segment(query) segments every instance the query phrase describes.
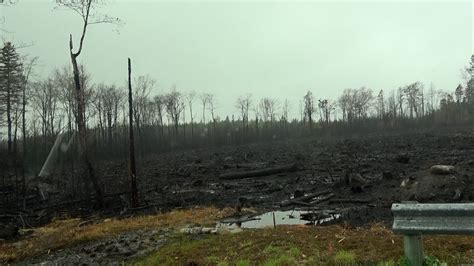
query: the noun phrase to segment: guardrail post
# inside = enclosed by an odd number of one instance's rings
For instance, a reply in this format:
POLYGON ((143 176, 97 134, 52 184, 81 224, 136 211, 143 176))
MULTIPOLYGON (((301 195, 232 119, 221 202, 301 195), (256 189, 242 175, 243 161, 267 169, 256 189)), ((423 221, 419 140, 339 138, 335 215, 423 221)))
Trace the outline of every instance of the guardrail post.
POLYGON ((405 256, 408 260, 412 266, 421 266, 423 263, 424 257, 423 253, 422 236, 420 235, 404 235, 404 252, 405 256))
POLYGON ((474 235, 474 203, 428 203, 424 204, 413 202, 393 203, 391 209, 394 216, 394 222, 392 228, 394 233, 404 236, 404 252, 405 256, 412 266, 422 265, 424 258, 422 246, 422 236, 427 235, 474 235))

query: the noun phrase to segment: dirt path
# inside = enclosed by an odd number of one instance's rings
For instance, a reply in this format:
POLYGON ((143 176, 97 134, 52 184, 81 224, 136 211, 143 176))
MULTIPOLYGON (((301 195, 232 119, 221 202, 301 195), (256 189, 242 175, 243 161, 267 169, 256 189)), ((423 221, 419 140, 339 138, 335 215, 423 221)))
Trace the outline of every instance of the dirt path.
POLYGON ((93 241, 75 246, 53 251, 17 263, 23 265, 81 265, 85 264, 90 265, 117 265, 128 262, 142 256, 146 255, 151 252, 157 250, 167 242, 168 230, 142 230, 138 231, 127 232, 116 236, 93 241))

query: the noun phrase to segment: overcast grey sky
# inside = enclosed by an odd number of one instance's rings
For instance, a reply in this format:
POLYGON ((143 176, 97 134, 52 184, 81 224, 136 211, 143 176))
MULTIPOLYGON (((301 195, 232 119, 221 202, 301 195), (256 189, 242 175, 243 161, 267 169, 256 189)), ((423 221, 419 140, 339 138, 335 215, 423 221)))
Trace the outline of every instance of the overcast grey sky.
MULTIPOLYGON (((253 93, 254 99, 267 96, 291 100, 293 117, 298 114, 298 103, 307 90, 312 90, 316 98, 335 98, 346 88, 370 87, 375 91, 382 89, 387 91, 415 81, 422 81, 427 88, 432 81, 437 89, 453 90, 461 80, 460 69, 467 64, 473 51, 473 5, 471 1, 455 2, 328 2, 218 1, 207 2, 187 1, 136 1, 112 0, 101 12, 123 19, 125 25, 119 28, 111 25, 95 25, 90 27, 81 59, 96 82, 123 84, 126 77, 126 59, 131 56, 134 75, 149 74, 158 81, 155 93, 167 91, 174 83, 180 91, 196 90, 214 93, 218 100, 218 111, 221 116, 236 113, 235 100, 240 94, 253 93)), ((33 46, 21 51, 40 57, 39 76, 46 76, 55 68, 68 64, 68 37, 71 32, 78 40, 81 19, 74 13, 54 9, 52 0, 20 0, 17 5, 6 8, 2 11, 5 21, 3 27, 10 31, 1 33, 3 38, 25 43, 34 42, 33 46)))

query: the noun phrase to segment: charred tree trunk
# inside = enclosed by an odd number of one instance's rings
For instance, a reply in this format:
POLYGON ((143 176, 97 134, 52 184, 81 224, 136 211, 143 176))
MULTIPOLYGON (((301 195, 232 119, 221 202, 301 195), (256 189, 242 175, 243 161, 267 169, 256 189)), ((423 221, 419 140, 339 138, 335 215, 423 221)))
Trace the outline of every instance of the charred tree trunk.
POLYGON ((13 151, 15 157, 17 154, 17 143, 18 137, 17 139, 18 131, 18 106, 16 106, 15 111, 15 121, 14 125, 13 142, 13 151))
POLYGON ((259 139, 259 125, 258 116, 256 116, 255 120, 256 134, 256 138, 259 139))
POLYGON ((213 128, 214 136, 216 139, 216 119, 213 118, 213 128))
POLYGON ((7 115, 8 139, 8 152, 10 155, 13 151, 12 142, 12 128, 11 109, 11 96, 10 91, 9 84, 7 84, 7 100, 6 98, 7 104, 7 115))
POLYGON ((135 208, 139 206, 137 186, 136 175, 135 155, 134 146, 133 120, 133 102, 132 97, 131 74, 131 61, 128 57, 128 76, 129 98, 129 153, 130 159, 129 172, 131 180, 131 208, 135 208))
POLYGON ((93 166, 89 158, 89 154, 87 144, 87 136, 84 112, 85 107, 83 93, 84 95, 83 89, 81 89, 80 78, 80 74, 77 62, 78 53, 73 53, 72 34, 70 37, 70 55, 73 68, 75 91, 76 89, 77 113, 76 122, 78 127, 79 135, 79 141, 82 151, 82 156, 85 164, 89 173, 89 177, 94 187, 95 192, 97 201, 100 207, 104 206, 103 205, 103 198, 102 191, 97 180, 93 166))
POLYGON ((22 92, 22 134, 23 138, 22 153, 23 157, 22 166, 22 193, 23 197, 25 197, 26 191, 26 156, 27 152, 26 135, 26 120, 25 116, 26 110, 26 83, 25 85, 22 92))
POLYGON ((110 146, 112 143, 113 136, 112 132, 113 128, 112 123, 112 115, 110 114, 107 115, 108 124, 108 128, 107 135, 108 133, 107 139, 108 139, 107 141, 110 146))
POLYGON ((18 166, 17 147, 17 143, 18 123, 18 106, 16 106, 15 111, 15 121, 14 125, 15 125, 14 131, 13 144, 13 162, 14 166, 15 184, 15 193, 18 200, 19 192, 19 187, 18 170, 18 166))

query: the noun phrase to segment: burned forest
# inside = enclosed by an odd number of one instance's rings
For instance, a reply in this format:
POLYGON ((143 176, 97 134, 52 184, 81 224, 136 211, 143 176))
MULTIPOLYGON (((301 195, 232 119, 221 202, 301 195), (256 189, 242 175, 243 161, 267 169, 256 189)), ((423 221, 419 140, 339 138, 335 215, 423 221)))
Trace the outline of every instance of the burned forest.
POLYGON ((381 265, 452 265, 474 262, 474 164, 474 54, 468 31, 472 32, 472 3, 433 2, 345 3, 256 1, 252 2, 192 2, 150 1, 143 2, 80 0, 31 1, 0 1, 0 264, 43 265, 108 264, 175 265, 358 265, 367 263, 381 265), (436 16, 449 19, 458 29, 447 28, 436 16), (42 22, 26 23, 28 15, 42 22))

